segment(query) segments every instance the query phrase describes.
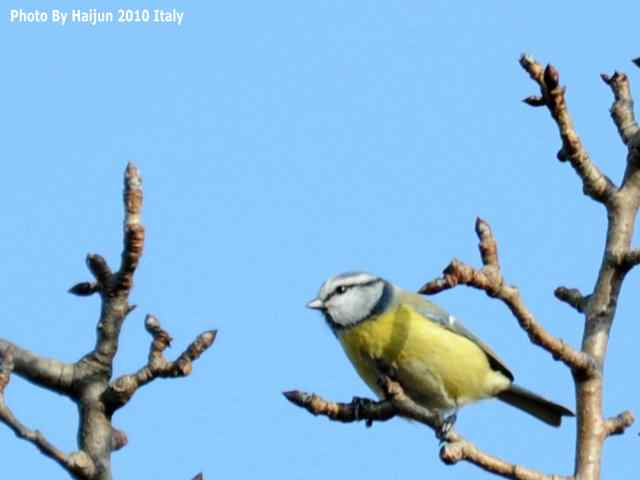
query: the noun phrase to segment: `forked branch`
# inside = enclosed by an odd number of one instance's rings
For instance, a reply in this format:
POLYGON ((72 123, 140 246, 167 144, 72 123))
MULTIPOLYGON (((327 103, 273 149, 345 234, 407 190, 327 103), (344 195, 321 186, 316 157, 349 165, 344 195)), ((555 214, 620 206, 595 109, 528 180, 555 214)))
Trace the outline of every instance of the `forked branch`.
MULTIPOLYGON (((634 415, 628 411, 607 419, 603 418, 603 369, 609 335, 615 313, 621 286, 627 272, 640 263, 640 249, 631 249, 631 242, 640 200, 640 129, 635 119, 628 78, 622 73, 601 76, 614 94, 611 116, 628 151, 625 173, 619 189, 591 160, 575 129, 565 100, 565 88, 560 86, 558 72, 551 64, 544 67, 527 54, 520 57, 520 64, 540 88, 540 94, 528 97, 523 101, 533 107, 547 107, 559 130, 562 146, 557 156, 560 161, 568 161, 581 179, 584 193, 606 207, 608 224, 605 248, 600 270, 592 293, 584 295, 578 290, 562 287, 555 289, 555 296, 585 316, 585 327, 581 348, 577 350, 544 329, 524 303, 517 289, 504 281, 498 259, 497 245, 488 224, 478 218, 476 225, 483 267, 479 270, 454 259, 444 271, 443 276, 424 285, 420 293, 433 294, 463 284, 479 289, 505 303, 534 344, 540 346, 571 369, 576 387, 577 413, 577 439, 574 477, 550 476, 509 463, 483 453, 452 430, 446 435, 440 456, 447 463, 466 460, 492 473, 508 478, 535 480, 542 479, 577 478, 584 480, 599 480, 603 442, 608 436, 622 434, 634 421, 634 415)), ((365 420, 369 423, 398 415, 413 418, 411 409, 399 406, 387 396, 386 400, 376 402, 357 399, 347 404, 329 402, 315 395, 294 391, 285 394, 290 401, 316 415, 324 415, 334 420, 345 421, 365 420)))
POLYGON ((367 426, 371 426, 374 421, 385 421, 398 416, 416 421, 434 429, 438 438, 444 443, 440 450, 440 457, 443 462, 450 465, 463 461, 467 461, 491 473, 515 480, 567 480, 571 477, 550 476, 538 471, 507 462, 484 452, 456 432, 452 427, 448 426, 439 414, 431 412, 411 400, 404 392, 399 384, 385 377, 380 382, 386 398, 380 401, 359 398, 355 398, 349 403, 339 403, 326 400, 317 395, 298 391, 284 392, 285 397, 293 404, 302 408, 314 415, 326 416, 331 420, 347 423, 365 420, 367 426))
POLYGON ((5 402, 4 393, 6 387, 10 381, 10 377, 14 367, 14 362, 12 349, 8 349, 1 354, 0 363, 0 421, 4 423, 14 432, 16 436, 30 442, 44 455, 52 459, 56 462, 73 476, 79 478, 90 478, 95 472, 95 466, 89 456, 80 452, 67 455, 55 446, 38 430, 32 430, 28 428, 17 419, 5 402))
POLYGON ((560 360, 576 372, 583 374, 593 374, 597 369, 595 363, 585 354, 572 348, 565 341, 555 337, 545 330, 526 306, 518 290, 504 281, 499 264, 497 250, 497 244, 488 223, 478 217, 476 221, 476 232, 480 240, 479 247, 484 268, 478 270, 455 259, 443 270, 443 276, 427 283, 418 292, 430 295, 455 287, 460 284, 467 285, 485 291, 487 295, 500 299, 510 310, 516 318, 521 327, 528 335, 532 342, 546 350, 556 359, 560 360))
POLYGON ((540 89, 540 95, 527 97, 524 102, 532 106, 547 106, 559 129, 562 142, 562 146, 557 156, 560 161, 569 161, 582 181, 584 193, 599 202, 606 203, 614 192, 616 188, 612 181, 603 174, 590 158, 575 129, 565 100, 565 88, 559 85, 559 74, 556 68, 550 64, 544 68, 531 57, 527 55, 521 55, 520 64, 538 85, 540 89))
POLYGON ((604 74, 601 75, 602 80, 610 87, 614 96, 614 102, 610 111, 612 118, 625 145, 630 145, 632 141, 638 133, 639 128, 634 116, 633 105, 628 78, 624 73, 616 72, 611 76, 604 74))
POLYGON ((158 378, 187 377, 192 371, 192 363, 213 344, 216 337, 217 331, 207 331, 198 336, 180 356, 174 361, 168 361, 164 356, 163 351, 170 346, 172 339, 168 332, 163 329, 155 316, 147 315, 145 322, 146 330, 151 334, 153 339, 151 345, 147 364, 135 373, 121 376, 111 383, 105 392, 103 397, 109 411, 113 412, 126 404, 140 387, 158 378))
POLYGON ((140 386, 158 377, 186 376, 191 372, 192 364, 214 341, 215 331, 202 333, 174 362, 167 361, 162 353, 169 345, 171 339, 154 317, 148 315, 146 325, 153 338, 148 364, 135 374, 125 375, 111 384, 114 357, 117 352, 121 328, 124 320, 135 307, 128 302, 133 283, 133 278, 144 248, 144 228, 141 221, 143 195, 141 178, 138 169, 130 163, 125 172, 123 197, 124 207, 123 246, 119 268, 115 273, 102 256, 93 253, 87 256, 86 263, 95 280, 77 283, 69 291, 75 295, 86 296, 98 293, 101 299, 101 308, 96 330, 97 334, 95 347, 74 364, 67 364, 56 360, 43 358, 0 338, 0 355, 3 359, 3 368, 0 374, 0 421, 6 424, 19 436, 33 443, 42 453, 55 460, 75 478, 85 480, 111 480, 111 454, 128 444, 125 432, 112 427, 111 418, 114 411, 124 405, 140 386), (77 404, 80 413, 77 452, 66 455, 54 446, 38 431, 31 431, 19 422, 4 403, 3 391, 8 381, 11 370, 40 387, 46 388, 67 396, 77 404))
POLYGON ((634 420, 630 411, 605 420, 603 414, 603 373, 609 337, 622 285, 627 272, 640 262, 640 254, 631 248, 631 243, 640 201, 640 155, 638 127, 633 110, 633 102, 628 78, 623 72, 600 76, 613 92, 614 100, 610 110, 613 121, 623 142, 628 148, 625 170, 619 189, 591 162, 573 128, 564 99, 564 89, 559 87, 557 70, 551 64, 544 68, 529 56, 523 55, 521 65, 540 87, 542 104, 547 106, 558 127, 563 144, 559 158, 569 160, 583 182, 585 193, 605 205, 607 212, 607 231, 602 261, 592 294, 583 296, 578 290, 561 287, 555 291, 556 297, 568 304, 584 315, 585 319, 581 351, 591 359, 597 368, 591 375, 574 375, 577 405, 577 438, 575 468, 575 477, 585 480, 595 480, 600 478, 603 443, 608 436, 622 433, 634 420))

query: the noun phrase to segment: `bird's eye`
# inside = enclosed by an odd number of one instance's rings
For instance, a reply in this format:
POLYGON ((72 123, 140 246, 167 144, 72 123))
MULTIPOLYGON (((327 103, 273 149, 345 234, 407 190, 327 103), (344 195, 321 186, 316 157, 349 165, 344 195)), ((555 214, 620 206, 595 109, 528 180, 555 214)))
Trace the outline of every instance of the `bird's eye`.
POLYGON ((343 285, 336 287, 336 293, 339 294, 343 294, 347 291, 347 287, 343 285))

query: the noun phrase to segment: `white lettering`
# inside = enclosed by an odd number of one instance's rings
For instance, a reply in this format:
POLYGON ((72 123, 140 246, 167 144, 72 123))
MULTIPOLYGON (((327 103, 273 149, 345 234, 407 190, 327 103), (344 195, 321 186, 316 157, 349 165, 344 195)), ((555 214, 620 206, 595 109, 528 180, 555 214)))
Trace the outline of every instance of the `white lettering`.
POLYGON ((152 10, 154 14, 153 21, 156 23, 175 23, 179 26, 181 25, 184 17, 184 12, 179 11, 175 9, 169 10, 157 9, 152 10))
POLYGON ((94 26, 98 23, 113 23, 113 13, 109 11, 99 11, 93 7, 92 9, 86 10, 75 9, 71 11, 71 21, 75 23, 84 23, 89 25, 94 26))
POLYGON ((51 11, 51 18, 53 23, 57 23, 63 26, 66 24, 68 13, 60 10, 54 9, 52 10, 51 11))
POLYGON ((46 23, 48 20, 48 15, 46 11, 35 10, 27 11, 21 9, 11 9, 9 13, 9 19, 11 23, 46 23))

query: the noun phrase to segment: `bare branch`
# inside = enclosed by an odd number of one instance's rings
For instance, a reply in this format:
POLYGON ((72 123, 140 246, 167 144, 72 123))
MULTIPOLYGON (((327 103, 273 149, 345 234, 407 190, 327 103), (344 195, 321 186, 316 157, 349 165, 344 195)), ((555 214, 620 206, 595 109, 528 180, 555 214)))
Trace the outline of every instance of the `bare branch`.
POLYGON ((614 95, 614 101, 610 110, 611 116, 625 145, 629 145, 634 137, 638 134, 639 128, 634 116, 633 105, 633 100, 630 91, 628 78, 624 73, 614 72, 613 77, 602 73, 601 78, 611 89, 614 95))
POLYGON ((144 367, 133 374, 124 375, 113 381, 104 394, 105 403, 109 406, 110 411, 114 411, 126 404, 140 387, 158 378, 168 378, 188 376, 192 370, 192 363, 213 344, 216 337, 217 331, 208 331, 200 334, 176 360, 170 363, 163 355, 164 350, 170 346, 172 339, 168 332, 163 329, 155 316, 147 315, 145 322, 145 328, 153 336, 147 363, 144 367))
POLYGON ((116 289, 129 291, 133 284, 133 276, 143 251, 144 239, 144 228, 141 222, 141 214, 143 198, 142 185, 142 179, 137 168, 130 162, 126 168, 123 197, 125 210, 124 231, 124 244, 116 289))
POLYGON ((138 169, 130 162, 126 169, 124 177, 124 232, 123 249, 120 270, 114 274, 103 257, 93 254, 87 255, 87 266, 96 279, 95 289, 101 293, 102 305, 100 318, 98 322, 96 348, 77 363, 78 367, 89 376, 95 375, 95 369, 99 367, 107 381, 110 376, 113 359, 118 347, 119 337, 122 324, 126 316, 132 311, 133 307, 128 304, 128 298, 133 282, 133 276, 143 250, 144 236, 144 228, 141 224, 142 195, 142 181, 138 169))
POLYGON ((71 287, 68 291, 70 293, 79 296, 90 296, 98 291, 98 284, 94 282, 80 282, 71 287))
POLYGON ((291 403, 304 409, 315 416, 321 415, 327 417, 332 420, 347 423, 363 420, 365 420, 369 426, 374 421, 385 421, 395 417, 398 413, 396 409, 391 402, 387 400, 378 402, 367 399, 363 399, 356 397, 349 403, 339 403, 326 400, 317 395, 295 390, 284 392, 283 394, 291 403))
POLYGON ((484 266, 481 270, 477 270, 472 267, 454 259, 443 272, 443 277, 431 281, 425 284, 418 292, 425 294, 435 294, 458 285, 463 284, 485 291, 490 297, 495 297, 503 301, 511 311, 532 342, 546 350, 556 359, 560 360, 573 370, 586 374, 594 374, 598 371, 595 363, 585 354, 572 348, 564 341, 553 336, 544 329, 525 305, 517 289, 505 283, 501 273, 497 255, 497 245, 488 223, 478 217, 476 221, 476 232, 480 240, 480 250, 484 266))
POLYGON ((111 420, 114 410, 125 404, 139 386, 159 377, 187 376, 191 371, 192 363, 214 342, 216 331, 204 332, 173 362, 167 361, 162 354, 172 340, 153 316, 147 317, 146 327, 153 337, 148 365, 133 375, 125 375, 111 384, 113 361, 117 351, 123 321, 136 307, 128 302, 133 282, 133 276, 143 251, 144 229, 140 222, 142 205, 142 181, 136 167, 130 163, 125 171, 124 190, 124 244, 119 271, 114 273, 102 256, 90 253, 85 260, 96 281, 76 283, 69 291, 75 295, 84 296, 100 293, 101 308, 97 329, 96 347, 74 364, 67 364, 54 360, 42 358, 7 341, 0 338, 0 356, 8 359, 5 364, 15 368, 16 373, 35 384, 67 396, 77 404, 79 413, 78 451, 66 455, 48 442, 40 432, 29 430, 16 419, 4 403, 3 391, 9 379, 10 368, 0 371, 0 421, 6 423, 20 437, 32 442, 41 452, 55 460, 75 478, 86 480, 111 480, 111 454, 125 446, 128 440, 124 432, 113 427, 111 420))
POLYGON ((526 104, 533 107, 541 107, 546 105, 546 101, 545 101, 544 97, 540 96, 532 95, 531 96, 524 98, 523 101, 526 104))
POLYGON ((629 427, 635 422, 635 418, 632 412, 628 411, 625 411, 620 414, 614 417, 609 418, 605 422, 605 431, 608 436, 615 435, 619 435, 624 433, 628 427, 629 427))
MULTIPOLYGON (((521 55, 520 64, 529 74, 532 79, 539 85, 541 94, 539 100, 532 103, 537 106, 544 101, 558 127, 562 142, 562 149, 558 157, 561 161, 568 160, 578 175, 582 180, 584 193, 600 203, 607 203, 616 189, 612 181, 604 175, 591 160, 574 128, 565 100, 565 88, 559 85, 559 75, 557 70, 550 64, 545 68, 528 55, 521 55)), ((531 102, 525 102, 531 105, 531 102)))
POLYGON ((61 466, 77 478, 89 479, 92 472, 92 462, 80 462, 78 457, 69 457, 47 440, 45 436, 37 430, 33 431, 29 429, 16 418, 5 402, 4 395, 4 390, 9 382, 11 373, 14 367, 14 357, 11 349, 7 349, 2 352, 2 359, 0 363, 0 421, 5 424, 14 432, 16 436, 32 443, 41 453, 57 462, 61 466))
POLYGON ((578 289, 569 289, 565 287, 559 287, 554 291, 554 295, 561 301, 569 305, 582 314, 585 310, 586 304, 589 297, 584 297, 578 289))
POLYGON ((10 351, 12 356, 14 366, 12 367, 16 374, 28 381, 39 386, 63 395, 70 395, 74 374, 74 366, 54 359, 46 358, 41 357, 6 340, 0 338, 0 355, 4 355, 10 351))
POLYGON ((490 473, 511 479, 522 480, 567 480, 575 478, 570 476, 550 475, 518 465, 507 462, 499 458, 492 456, 481 451, 473 444, 461 438, 454 442, 443 445, 440 451, 440 457, 443 462, 449 465, 455 464, 462 460, 467 461, 477 466, 490 473))
POLYGON ((632 249, 627 252, 624 256, 622 262, 625 269, 630 269, 640 264, 640 249, 632 249))
POLYGON ((348 423, 356 421, 365 420, 369 427, 373 421, 386 421, 397 415, 412 419, 432 428, 439 434, 444 424, 442 416, 437 412, 432 412, 412 401, 405 393, 400 384, 383 375, 378 382, 385 395, 385 400, 377 401, 356 397, 349 403, 339 403, 328 401, 316 395, 298 391, 284 392, 284 396, 292 403, 307 410, 314 415, 321 415, 326 416, 332 420, 348 423))
MULTIPOLYGON (((79 405, 80 417, 78 437, 81 450, 88 455, 96 466, 96 473, 92 480, 111 480, 111 452, 125 445, 126 436, 112 428, 110 414, 105 407, 102 396, 111 378, 113 360, 118 349, 119 338, 123 321, 134 308, 127 302, 133 282, 133 275, 141 254, 144 237, 144 229, 139 223, 142 204, 141 180, 137 168, 129 163, 124 176, 124 246, 122 256, 122 264, 118 272, 114 273, 104 258, 99 255, 91 254, 87 256, 87 265, 96 280, 94 289, 99 292, 101 297, 101 310, 96 331, 97 335, 95 348, 78 361, 75 365, 74 386, 76 401, 79 405)), ((89 283, 87 293, 93 289, 89 283)))
POLYGON ((137 168, 130 162, 125 170, 123 195, 124 207, 123 238, 123 250, 121 256, 121 264, 118 273, 114 274, 103 257, 95 254, 89 254, 86 261, 89 269, 96 278, 96 282, 80 282, 72 287, 68 292, 81 296, 88 296, 99 290, 109 297, 127 296, 133 285, 133 277, 143 251, 144 241, 144 227, 141 223, 141 215, 143 200, 142 179, 137 168))
POLYGON ((385 421, 397 416, 414 420, 432 428, 440 439, 445 442, 440 452, 440 457, 443 462, 450 465, 463 460, 476 465, 491 473, 518 480, 543 480, 562 479, 570 477, 549 476, 537 471, 509 463, 483 452, 452 429, 447 427, 443 430, 445 423, 440 415, 429 411, 412 401, 404 392, 401 385, 384 376, 379 381, 387 399, 380 401, 359 398, 355 398, 349 403, 338 403, 326 400, 316 395, 298 391, 284 392, 285 396, 289 401, 315 415, 325 416, 334 421, 349 422, 365 420, 368 427, 375 421, 385 421))
POLYGON ((88 254, 86 258, 87 266, 96 279, 97 283, 96 288, 104 292, 110 285, 113 274, 105 259, 101 256, 96 254, 88 254))
POLYGON ((603 372, 609 337, 623 281, 626 274, 640 259, 640 254, 630 249, 631 241, 640 201, 640 140, 634 114, 628 79, 624 74, 616 73, 612 76, 602 75, 602 79, 611 87, 614 97, 611 114, 621 137, 628 149, 625 172, 619 189, 591 162, 572 126, 564 99, 564 90, 558 86, 558 73, 550 64, 542 74, 542 66, 526 55, 519 62, 539 86, 548 108, 560 130, 563 146, 558 158, 562 160, 569 160, 583 182, 585 193, 604 204, 607 210, 607 232, 603 257, 593 291, 589 296, 583 297, 577 290, 561 289, 556 290, 556 296, 584 314, 585 320, 581 351, 592 367, 587 370, 588 375, 574 375, 577 405, 577 438, 575 468, 575 478, 596 479, 600 477, 603 442, 609 435, 622 432, 633 420, 629 413, 607 420, 603 418, 603 372))

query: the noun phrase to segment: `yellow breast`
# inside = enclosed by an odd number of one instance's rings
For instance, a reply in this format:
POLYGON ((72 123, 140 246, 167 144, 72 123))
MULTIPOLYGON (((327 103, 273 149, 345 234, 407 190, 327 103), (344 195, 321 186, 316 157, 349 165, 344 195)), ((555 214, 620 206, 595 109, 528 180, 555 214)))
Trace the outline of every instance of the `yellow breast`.
POLYGON ((428 408, 451 409, 476 400, 494 395, 508 386, 510 382, 504 375, 491 369, 487 356, 481 348, 464 336, 457 334, 426 318, 408 305, 399 305, 378 316, 366 320, 339 333, 341 343, 347 355, 362 378, 378 395, 382 394, 377 384, 379 365, 384 365, 414 400, 428 408))

